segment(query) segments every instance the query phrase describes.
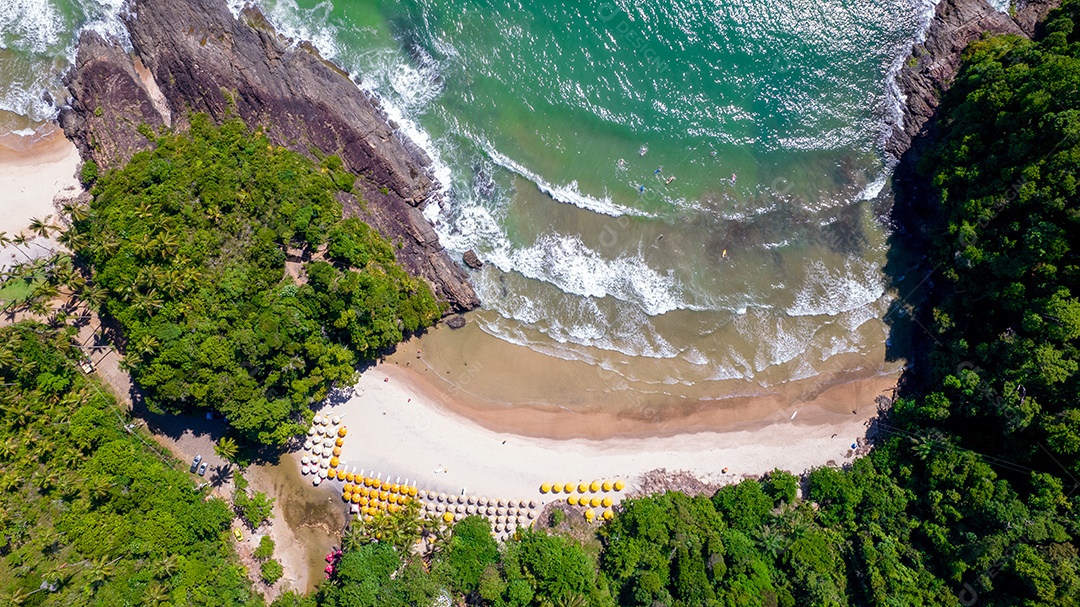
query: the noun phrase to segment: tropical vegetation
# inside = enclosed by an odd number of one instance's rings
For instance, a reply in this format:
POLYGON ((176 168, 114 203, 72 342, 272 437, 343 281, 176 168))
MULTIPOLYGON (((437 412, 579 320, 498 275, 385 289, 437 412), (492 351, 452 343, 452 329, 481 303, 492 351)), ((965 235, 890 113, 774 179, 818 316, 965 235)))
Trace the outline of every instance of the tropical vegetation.
MULTIPOLYGON (((206 116, 195 115, 187 133, 156 135, 144 128, 155 148, 136 154, 124 168, 93 177, 89 206, 72 208, 72 227, 64 235, 79 264, 87 267, 103 311, 121 326, 126 364, 151 407, 164 409, 203 408, 222 413, 238 436, 259 444, 282 444, 301 429, 310 404, 324 398, 332 386, 351 382, 356 365, 438 319, 441 310, 426 282, 408 275, 396 262, 393 245, 357 218, 343 218, 339 195, 349 192, 355 179, 333 155, 316 163, 304 156, 272 145, 261 132, 251 132, 237 119, 215 127, 206 116)), ((223 443, 222 453, 236 452, 223 443)))
POLYGON ((160 450, 150 437, 134 426, 112 396, 91 377, 78 370, 83 353, 72 343, 70 332, 31 322, 0 328, 0 605, 198 605, 211 606, 262 605, 230 546, 228 530, 232 517, 227 504, 199 490, 185 466, 160 450))

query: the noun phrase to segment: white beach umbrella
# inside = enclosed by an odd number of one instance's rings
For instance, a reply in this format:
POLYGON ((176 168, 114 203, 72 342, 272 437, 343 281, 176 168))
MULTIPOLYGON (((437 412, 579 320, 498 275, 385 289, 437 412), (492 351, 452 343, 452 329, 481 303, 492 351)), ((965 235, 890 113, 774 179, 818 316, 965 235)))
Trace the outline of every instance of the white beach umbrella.
POLYGON ((331 461, 327 458, 325 458, 320 461, 320 467, 324 468, 328 468, 331 461))
POLYGON ((322 478, 318 476, 315 476, 312 482, 314 486, 318 486, 322 481, 322 478))
POLYGON ((309 429, 307 433, 310 436, 312 436, 316 434, 316 429, 313 425, 312 427, 309 427, 309 429))
POLYGON ((504 528, 504 525, 501 523, 499 523, 495 525, 495 530, 498 532, 502 532, 504 528))
POLYGON ((531 519, 535 518, 536 515, 535 510, 529 510, 527 514, 528 518, 531 519))
POLYGON ((308 455, 304 455, 301 459, 302 464, 306 465, 310 462, 310 458, 308 455))
POLYGON ((468 504, 472 505, 476 504, 476 497, 471 495, 467 497, 468 503, 468 504))
POLYGON ((497 508, 497 513, 500 515, 505 515, 506 513, 506 508, 501 506, 497 508))
POLYGON ((468 505, 466 510, 469 515, 472 515, 476 513, 476 506, 474 505, 468 505))
POLYGON ((498 523, 504 523, 507 521, 507 517, 504 515, 499 515, 496 519, 498 523))
POLYGON ((488 516, 494 516, 496 512, 496 508, 492 506, 488 506, 485 511, 488 516))
POLYGON ((536 508, 537 504, 535 499, 529 501, 528 506, 530 508, 536 508))
POLYGON ((422 489, 418 491, 417 497, 420 499, 426 499, 427 497, 427 493, 426 491, 422 489))
POLYGON ((319 477, 324 479, 328 477, 328 473, 326 469, 323 469, 319 471, 319 477))
POLYGON ((439 502, 443 502, 447 501, 447 495, 444 493, 439 493, 438 498, 439 502))
POLYGON ((332 418, 332 422, 335 426, 336 425, 340 424, 341 420, 341 416, 333 416, 332 418))

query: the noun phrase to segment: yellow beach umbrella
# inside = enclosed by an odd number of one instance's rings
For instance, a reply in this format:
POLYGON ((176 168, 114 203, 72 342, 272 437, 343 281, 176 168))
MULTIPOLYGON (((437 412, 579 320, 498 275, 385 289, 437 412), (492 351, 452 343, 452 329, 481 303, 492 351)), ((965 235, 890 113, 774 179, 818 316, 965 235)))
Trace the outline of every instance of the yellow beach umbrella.
POLYGON ((368 497, 360 496, 359 500, 355 500, 356 502, 366 507, 369 503, 368 497))
POLYGON ((589 502, 592 507, 598 507, 601 505, 601 501, 599 497, 593 497, 589 502))
POLYGON ((560 493, 563 489, 563 485, 560 483, 557 483, 553 484, 551 489, 553 494, 554 493, 560 493))
POLYGON ((600 490, 601 486, 600 482, 595 480, 591 483, 589 488, 591 492, 597 492, 600 490))
POLYGON ((387 480, 388 481, 383 481, 380 486, 380 487, 383 491, 387 491, 391 488, 392 484, 387 480))
POLYGON ((348 482, 347 481, 343 487, 343 491, 345 492, 349 492, 349 493, 353 492, 354 486, 352 483, 348 482))
POLYGON ((623 490, 625 486, 625 482, 624 481, 620 479, 621 480, 616 480, 614 484, 614 489, 617 491, 621 491, 623 490))
POLYGON ((608 509, 603 512, 602 517, 606 520, 611 520, 613 517, 613 511, 610 509, 608 509))
POLYGON ((397 504, 399 501, 399 496, 395 494, 391 493, 388 497, 388 501, 392 504, 397 504))
POLYGON ((417 487, 413 486, 414 487, 410 487, 408 492, 410 496, 415 497, 418 495, 418 491, 417 487))
POLYGON ((572 483, 566 483, 564 486, 564 491, 567 493, 573 493, 575 488, 575 487, 574 483, 570 482, 572 483))
POLYGON ((340 427, 338 431, 338 436, 340 437, 344 437, 347 435, 347 431, 346 427, 340 427))
POLYGON ((348 502, 351 501, 353 493, 346 492, 342 494, 342 498, 344 502, 348 502))
POLYGON ((577 505, 578 501, 578 500, 577 496, 571 495, 571 496, 567 498, 567 502, 571 505, 577 505))
POLYGON ((595 517, 595 514, 593 510, 589 509, 584 512, 584 515, 585 519, 591 522, 595 517))
POLYGON ((578 490, 580 493, 584 493, 588 492, 589 488, 589 485, 584 482, 581 482, 578 486, 578 490))
POLYGON ((605 496, 602 500, 602 505, 605 507, 610 507, 612 504, 612 499, 609 497, 605 496))
POLYGON ((389 497, 389 493, 386 491, 382 491, 379 495, 379 499, 384 502, 386 502, 387 501, 389 497))
POLYGON ((612 485, 611 481, 607 480, 603 481, 602 486, 603 491, 607 492, 612 490, 612 485))
POLYGON ((540 492, 545 494, 551 491, 552 487, 550 483, 541 483, 540 490, 540 492))
POLYGON ((332 451, 333 455, 337 457, 339 457, 340 456, 342 452, 341 447, 334 447, 332 451))
POLYGON ((395 513, 399 511, 399 506, 395 504, 392 504, 388 506, 388 511, 392 513, 395 513))
POLYGON ((352 503, 357 503, 359 504, 363 498, 363 497, 358 494, 353 493, 351 499, 352 503))
POLYGON ((332 468, 336 468, 340 462, 339 458, 337 457, 332 457, 330 461, 330 465, 332 468))
POLYGON ((346 480, 350 482, 354 482, 356 480, 356 476, 353 472, 349 472, 346 476, 346 480))
POLYGON ((339 438, 335 440, 335 445, 338 447, 342 447, 344 443, 344 440, 341 438, 339 438))
POLYGON ((449 523, 453 521, 454 517, 453 513, 449 512, 447 512, 442 515, 443 522, 449 523))

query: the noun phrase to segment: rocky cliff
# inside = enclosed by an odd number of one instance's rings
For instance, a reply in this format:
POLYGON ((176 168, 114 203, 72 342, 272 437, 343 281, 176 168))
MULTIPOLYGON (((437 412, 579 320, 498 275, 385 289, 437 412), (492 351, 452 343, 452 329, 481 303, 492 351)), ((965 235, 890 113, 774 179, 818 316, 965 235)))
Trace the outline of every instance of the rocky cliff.
POLYGON ((138 131, 139 125, 185 127, 188 114, 203 111, 219 121, 236 114, 252 126, 261 125, 273 141, 307 155, 313 150, 341 156, 349 170, 360 176, 356 184, 367 204, 350 197, 345 200, 346 213, 358 215, 399 246, 398 259, 410 272, 428 279, 437 295, 458 310, 474 308, 479 302, 463 270, 448 257, 421 211, 436 189, 428 172, 429 157, 394 129, 374 99, 359 89, 342 70, 320 57, 314 47, 279 36, 257 9, 246 9, 238 21, 221 0, 133 0, 125 20, 133 49, 132 54, 88 31, 81 36, 76 64, 65 80, 72 98, 61 114, 61 124, 86 159, 93 159, 102 169, 123 164, 136 152, 151 145, 138 131))
POLYGON ((959 69, 964 49, 972 42, 987 34, 1011 34, 1028 37, 1033 36, 1038 25, 1052 9, 1060 5, 1060 0, 1019 0, 1011 15, 997 11, 984 0, 941 0, 937 5, 924 42, 915 46, 911 56, 897 77, 897 85, 905 100, 902 120, 893 130, 886 144, 886 152, 898 159, 907 152, 915 139, 926 134, 939 101, 940 94, 950 86, 959 69))

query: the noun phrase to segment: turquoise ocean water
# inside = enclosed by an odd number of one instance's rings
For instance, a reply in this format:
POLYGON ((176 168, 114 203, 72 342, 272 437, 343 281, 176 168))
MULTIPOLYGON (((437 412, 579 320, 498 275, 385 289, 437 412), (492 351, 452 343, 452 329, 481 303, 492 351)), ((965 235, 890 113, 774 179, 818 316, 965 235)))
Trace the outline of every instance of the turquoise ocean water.
MULTIPOLYGON (((262 0, 257 3, 283 33, 309 40, 384 100, 391 116, 432 155, 443 192, 425 211, 454 255, 474 248, 487 265, 474 278, 485 308, 476 321, 486 334, 550 355, 618 369, 643 382, 672 386, 726 380, 768 385, 821 373, 837 357, 879 352, 886 335, 881 319, 889 300, 882 274, 887 228, 878 215, 889 169, 882 153, 883 137, 900 104, 891 81, 934 9, 925 0, 701 0, 589 2, 442 0, 304 1, 262 0)), ((120 38, 119 0, 19 0, 0 9, 0 103, 9 129, 54 115, 42 92, 62 97, 57 79, 70 61, 78 28, 91 27, 120 38)))

